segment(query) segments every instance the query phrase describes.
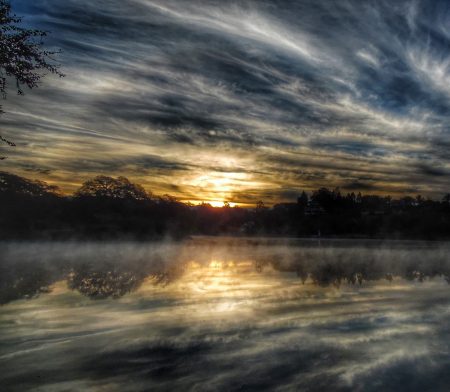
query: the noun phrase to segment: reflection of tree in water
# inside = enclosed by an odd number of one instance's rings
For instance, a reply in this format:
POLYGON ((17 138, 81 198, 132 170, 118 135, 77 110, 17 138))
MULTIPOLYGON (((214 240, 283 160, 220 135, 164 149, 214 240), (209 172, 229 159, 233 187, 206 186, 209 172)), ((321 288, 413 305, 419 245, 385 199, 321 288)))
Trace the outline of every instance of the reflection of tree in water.
POLYGON ((19 299, 30 299, 36 297, 41 293, 47 293, 51 291, 50 286, 55 280, 56 276, 47 266, 30 262, 23 263, 5 264, 0 265, 0 304, 5 304, 11 301, 19 299))
POLYGON ((150 281, 155 285, 159 285, 164 287, 182 277, 186 270, 186 265, 183 263, 179 265, 174 265, 169 267, 165 269, 161 269, 157 271, 150 274, 150 281))
MULTIPOLYGON (((240 262, 247 264, 250 257, 248 251, 243 252, 241 248, 224 248, 220 252, 212 253, 202 247, 182 252, 168 252, 166 248, 150 255, 137 256, 132 260, 126 252, 106 253, 99 257, 96 252, 93 257, 70 258, 64 261, 58 258, 49 258, 45 263, 32 259, 0 262, 0 304, 23 298, 33 298, 42 293, 49 292, 53 283, 61 279, 67 279, 68 287, 92 299, 118 298, 138 289, 143 282, 164 287, 181 278, 189 267, 190 261, 195 260, 198 265, 209 266, 212 259, 220 260, 223 255, 234 260, 238 267, 240 262)), ((299 251, 291 249, 269 251, 267 247, 259 250, 256 246, 251 252, 255 270, 261 274, 267 266, 282 273, 295 273, 303 283, 308 282, 322 287, 331 286, 338 287, 343 284, 362 285, 366 282, 385 279, 391 281, 395 278, 401 278, 413 282, 421 282, 434 278, 444 278, 450 284, 450 262, 447 251, 439 253, 403 251, 399 252, 383 251, 376 252, 372 249, 359 250, 319 249, 313 248, 299 251)), ((239 269, 244 280, 248 269, 239 269)))
POLYGON ((79 261, 72 261, 64 263, 56 262, 41 262, 37 260, 17 260, 9 262, 0 262, 0 305, 19 299, 29 299, 37 297, 40 293, 50 293, 52 284, 59 280, 67 280, 68 289, 75 290, 92 299, 119 298, 138 289, 145 279, 149 277, 152 284, 165 286, 181 276, 184 272, 183 262, 169 267, 160 257, 156 256, 149 259, 132 262, 126 258, 108 257, 106 261, 85 262, 79 261))
POLYGON ((73 268, 67 277, 68 287, 73 290, 77 290, 82 294, 94 299, 102 299, 110 297, 115 298, 119 298, 126 294, 135 290, 139 287, 146 276, 144 272, 135 271, 131 269, 127 270, 125 265, 106 265, 95 268, 91 265, 83 264, 73 268))
POLYGON ((256 272, 262 272, 265 266, 269 265, 275 270, 282 272, 295 272, 304 285, 309 277, 312 283, 323 287, 332 286, 338 287, 344 283, 353 285, 357 284, 361 286, 365 281, 378 281, 384 279, 391 282, 395 277, 403 278, 408 281, 412 281, 423 282, 427 279, 442 277, 450 284, 450 268, 447 263, 434 262, 430 260, 425 264, 413 261, 410 262, 405 265, 400 263, 394 268, 388 263, 378 263, 370 259, 365 261, 357 260, 350 258, 344 259, 339 257, 329 258, 325 257, 308 259, 308 261, 301 261, 303 260, 284 262, 280 256, 276 256, 272 258, 267 257, 254 263, 256 272))
POLYGON ((92 299, 102 299, 110 297, 116 299, 136 290, 140 287, 144 280, 148 278, 150 282, 156 285, 160 285, 164 287, 180 277, 184 272, 183 266, 166 266, 162 261, 131 266, 126 263, 109 263, 93 266, 90 264, 82 264, 74 267, 67 277, 68 287, 73 290, 76 290, 92 299))

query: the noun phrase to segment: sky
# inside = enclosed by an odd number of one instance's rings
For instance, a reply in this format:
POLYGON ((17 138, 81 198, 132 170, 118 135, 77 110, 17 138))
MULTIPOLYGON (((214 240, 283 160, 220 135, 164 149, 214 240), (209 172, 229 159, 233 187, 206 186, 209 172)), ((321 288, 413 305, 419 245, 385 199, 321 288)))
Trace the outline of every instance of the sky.
POLYGON ((25 25, 51 31, 46 45, 63 50, 57 59, 67 77, 47 76, 40 87, 18 98, 12 88, 2 105, 5 112, 1 117, 2 135, 18 144, 15 148, 1 147, 0 153, 9 155, 0 165, 2 170, 59 185, 65 193, 72 193, 84 181, 97 175, 125 176, 156 194, 171 194, 183 201, 248 204, 263 200, 268 204, 294 200, 302 190, 309 191, 322 187, 340 187, 342 191, 392 195, 417 194, 439 198, 450 189, 450 3, 446 1, 352 1, 307 0, 301 1, 116 0, 100 1, 74 0, 12 0, 13 10, 24 18, 25 25))

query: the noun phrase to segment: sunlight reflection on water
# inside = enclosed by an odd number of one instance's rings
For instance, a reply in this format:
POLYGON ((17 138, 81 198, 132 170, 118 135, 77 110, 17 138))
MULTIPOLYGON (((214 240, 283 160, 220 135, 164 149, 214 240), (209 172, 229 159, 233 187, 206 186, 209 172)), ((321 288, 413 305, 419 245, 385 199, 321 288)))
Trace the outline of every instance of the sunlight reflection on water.
MULTIPOLYGON (((350 246, 320 250, 320 256, 311 266, 300 264, 309 272, 303 284, 295 253, 303 246, 228 244, 215 240, 201 244, 165 245, 144 252, 145 245, 91 246, 89 251, 67 244, 36 247, 7 248, 9 273, 13 288, 34 279, 49 287, 31 300, 15 298, 0 306, 0 380, 3 390, 90 390, 94 391, 203 390, 447 390, 450 370, 450 290, 445 278, 448 265, 447 248, 412 250, 361 249, 350 246), (381 269, 376 258, 356 269, 358 254, 373 255, 379 252, 384 257, 381 269), (364 278, 361 284, 352 281, 354 273, 361 273, 364 278), (29 267, 30 256, 38 266, 42 260, 42 269, 29 267), (410 263, 414 254, 421 256, 413 268, 410 263), (337 261, 331 265, 323 259, 328 255, 337 261), (385 280, 387 270, 397 272, 385 280), (119 254, 122 265, 111 256, 119 254), (403 260, 407 264, 403 269, 397 265, 403 260), (60 263, 58 268, 52 269, 53 263, 60 263), (18 271, 12 273, 13 263, 18 271), (146 265, 143 260, 154 260, 146 265)), ((316 255, 317 247, 312 247, 307 255, 316 255)))

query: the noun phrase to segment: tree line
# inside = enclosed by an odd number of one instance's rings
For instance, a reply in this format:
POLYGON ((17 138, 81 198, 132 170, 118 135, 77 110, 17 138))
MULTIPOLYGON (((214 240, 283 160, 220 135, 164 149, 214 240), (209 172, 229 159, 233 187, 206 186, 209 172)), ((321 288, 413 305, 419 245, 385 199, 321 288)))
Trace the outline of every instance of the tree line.
POLYGON ((107 239, 116 238, 141 240, 158 239, 166 237, 177 239, 192 235, 292 236, 303 237, 309 236, 363 238, 400 238, 437 240, 450 238, 450 194, 445 195, 441 200, 431 200, 420 196, 395 199, 389 196, 367 195, 351 193, 344 194, 338 189, 321 188, 309 194, 301 191, 297 200, 268 207, 261 201, 253 208, 232 207, 227 203, 218 208, 205 203, 196 206, 184 203, 169 195, 156 196, 124 177, 115 178, 104 176, 98 176, 85 182, 73 195, 64 196, 58 188, 41 181, 27 179, 10 173, 0 172, 0 239, 107 239))

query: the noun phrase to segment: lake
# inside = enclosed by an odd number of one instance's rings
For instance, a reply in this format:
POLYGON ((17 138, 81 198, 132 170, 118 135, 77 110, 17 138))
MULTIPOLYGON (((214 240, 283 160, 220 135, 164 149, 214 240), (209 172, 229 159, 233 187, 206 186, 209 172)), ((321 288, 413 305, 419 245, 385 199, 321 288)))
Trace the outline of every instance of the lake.
POLYGON ((0 243, 0 383, 2 391, 241 391, 448 391, 450 379, 450 245, 445 243, 394 241, 318 240, 195 237, 181 242, 137 243, 130 242, 100 243, 63 242, 59 243, 0 243))

